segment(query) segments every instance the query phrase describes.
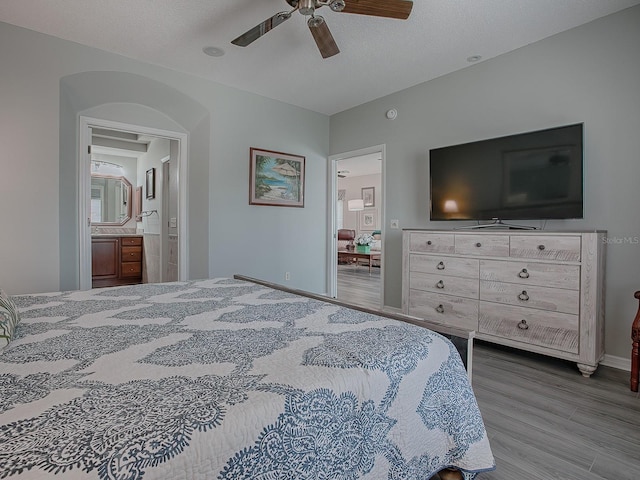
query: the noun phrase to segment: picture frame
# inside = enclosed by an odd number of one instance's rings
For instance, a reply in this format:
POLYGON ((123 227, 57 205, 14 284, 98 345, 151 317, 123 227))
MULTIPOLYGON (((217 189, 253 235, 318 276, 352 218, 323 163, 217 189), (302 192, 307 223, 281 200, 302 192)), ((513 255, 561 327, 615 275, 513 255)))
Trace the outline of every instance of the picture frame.
POLYGON ((249 205, 295 207, 304 208, 305 163, 305 157, 293 154, 261 149, 252 147, 250 153, 249 205))
POLYGON ((151 168, 146 171, 146 199, 155 199, 155 168, 151 168))
POLYGON ((375 205, 375 187, 364 187, 362 188, 361 189, 361 196, 364 202, 364 206, 367 207, 374 207, 375 205))
POLYGON ((143 187, 142 186, 138 186, 135 190, 135 200, 134 204, 135 210, 135 218, 137 222, 141 222, 142 220, 141 212, 142 212, 143 187))
POLYGON ((371 209, 367 210, 360 211, 359 224, 359 230, 364 231, 373 231, 378 229, 377 220, 377 209, 371 209))

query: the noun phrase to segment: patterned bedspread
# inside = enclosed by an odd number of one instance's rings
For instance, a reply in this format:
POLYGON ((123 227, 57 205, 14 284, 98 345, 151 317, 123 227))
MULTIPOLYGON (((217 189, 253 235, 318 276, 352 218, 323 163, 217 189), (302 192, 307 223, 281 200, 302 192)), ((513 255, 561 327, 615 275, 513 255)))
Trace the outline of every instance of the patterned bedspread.
POLYGON ((14 341, 0 353, 0 478, 33 479, 261 479, 379 479, 426 480, 445 466, 460 468, 470 480, 478 473, 495 467, 482 419, 459 355, 448 340, 426 329, 232 278, 199 281, 142 285, 14 297, 22 316, 14 341))

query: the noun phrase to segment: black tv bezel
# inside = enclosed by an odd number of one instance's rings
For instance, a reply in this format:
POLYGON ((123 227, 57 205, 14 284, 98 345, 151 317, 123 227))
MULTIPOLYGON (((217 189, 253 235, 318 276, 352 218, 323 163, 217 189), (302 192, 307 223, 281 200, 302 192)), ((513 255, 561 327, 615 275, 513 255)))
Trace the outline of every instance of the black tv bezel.
MULTIPOLYGON (((480 222, 493 221, 495 225, 506 225, 502 221, 535 221, 584 219, 584 122, 579 122, 542 129, 522 132, 463 143, 455 144, 429 149, 428 167, 429 185, 429 220, 433 222, 480 222), (520 136, 543 134, 547 134, 554 131, 574 127, 580 127, 580 142, 579 146, 580 168, 579 172, 580 178, 580 199, 579 214, 573 215, 566 214, 560 215, 541 214, 545 210, 550 211, 549 207, 541 206, 531 207, 537 214, 523 214, 512 216, 499 217, 478 215, 472 218, 444 218, 444 216, 434 218, 433 199, 433 189, 432 185, 433 181, 431 164, 432 160, 432 151, 437 150, 459 147, 467 147, 486 142, 492 142, 505 140, 513 140, 520 136)), ((552 146, 561 146, 564 144, 559 143, 552 146)))

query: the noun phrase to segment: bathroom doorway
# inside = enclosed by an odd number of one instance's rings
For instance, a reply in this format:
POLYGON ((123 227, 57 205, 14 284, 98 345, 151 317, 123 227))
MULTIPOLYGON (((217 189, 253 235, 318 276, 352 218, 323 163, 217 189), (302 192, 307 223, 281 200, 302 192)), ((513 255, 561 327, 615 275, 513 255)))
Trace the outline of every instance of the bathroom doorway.
POLYGON ((141 281, 145 284, 187 279, 186 233, 187 229, 186 200, 186 147, 187 138, 185 134, 81 116, 80 129, 81 144, 78 168, 80 181, 78 207, 79 214, 80 290, 92 288, 92 241, 110 234, 134 235, 143 240, 141 281), (92 173, 101 168, 103 172, 117 173, 120 165, 132 186, 129 204, 131 218, 124 218, 116 224, 101 224, 92 220, 92 173))

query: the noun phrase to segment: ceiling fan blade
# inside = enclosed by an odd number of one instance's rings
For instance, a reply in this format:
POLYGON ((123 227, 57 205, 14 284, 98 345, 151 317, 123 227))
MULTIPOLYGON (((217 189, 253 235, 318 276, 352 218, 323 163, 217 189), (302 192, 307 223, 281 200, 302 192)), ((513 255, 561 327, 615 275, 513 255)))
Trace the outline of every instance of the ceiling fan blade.
POLYGON ((244 47, 248 46, 250 44, 276 27, 291 17, 291 12, 280 12, 254 27, 238 37, 231 42, 233 44, 244 47))
POLYGON ((315 16, 311 16, 307 22, 310 30, 323 58, 328 58, 339 53, 340 51, 323 17, 315 16))
POLYGON ((412 11, 413 2, 409 0, 345 0, 345 6, 342 12, 347 13, 376 16, 400 19, 407 19, 412 11))

